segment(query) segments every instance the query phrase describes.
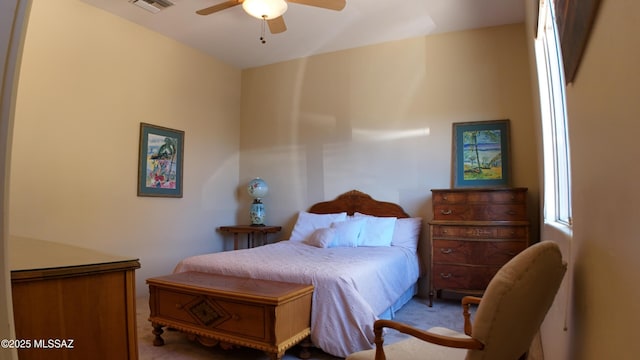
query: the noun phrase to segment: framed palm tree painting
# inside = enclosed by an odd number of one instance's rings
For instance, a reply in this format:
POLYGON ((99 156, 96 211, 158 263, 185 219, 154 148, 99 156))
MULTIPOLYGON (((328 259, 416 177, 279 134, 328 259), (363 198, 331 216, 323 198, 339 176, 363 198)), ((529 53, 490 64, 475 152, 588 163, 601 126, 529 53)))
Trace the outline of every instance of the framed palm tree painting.
POLYGON ((510 177, 509 124, 509 120, 501 120, 458 123, 453 123, 453 169, 452 174, 454 187, 497 187, 510 185, 510 177))
POLYGON ((138 196, 171 197, 182 197, 182 183, 184 148, 184 131, 177 130, 145 123, 140 123, 140 131, 138 173, 138 187, 137 192, 138 196))

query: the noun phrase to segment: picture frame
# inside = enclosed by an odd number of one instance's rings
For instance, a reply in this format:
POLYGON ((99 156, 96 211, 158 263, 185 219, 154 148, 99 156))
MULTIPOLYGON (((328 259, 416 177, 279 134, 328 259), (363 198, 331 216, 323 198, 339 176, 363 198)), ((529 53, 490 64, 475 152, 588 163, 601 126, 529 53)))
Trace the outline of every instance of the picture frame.
POLYGON ((452 171, 453 187, 507 187, 511 184, 510 135, 510 123, 508 119, 499 120, 453 123, 452 136, 452 146, 453 162, 452 171))
POLYGON ((164 127, 145 123, 140 123, 137 196, 182 198, 183 194, 184 131, 164 127))

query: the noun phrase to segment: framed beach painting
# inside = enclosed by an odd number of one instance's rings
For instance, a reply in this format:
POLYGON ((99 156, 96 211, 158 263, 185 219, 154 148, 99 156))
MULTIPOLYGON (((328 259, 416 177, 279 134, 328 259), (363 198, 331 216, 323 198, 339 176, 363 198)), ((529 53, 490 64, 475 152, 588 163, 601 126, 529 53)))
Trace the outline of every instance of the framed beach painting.
POLYGON ((510 185, 510 172, 511 168, 509 142, 509 120, 502 120, 456 123, 453 124, 453 167, 452 171, 453 187, 497 187, 510 185))
POLYGON ((137 192, 138 196, 167 197, 182 197, 182 183, 184 148, 184 132, 182 131, 149 124, 141 122, 140 129, 138 173, 138 187, 137 192))

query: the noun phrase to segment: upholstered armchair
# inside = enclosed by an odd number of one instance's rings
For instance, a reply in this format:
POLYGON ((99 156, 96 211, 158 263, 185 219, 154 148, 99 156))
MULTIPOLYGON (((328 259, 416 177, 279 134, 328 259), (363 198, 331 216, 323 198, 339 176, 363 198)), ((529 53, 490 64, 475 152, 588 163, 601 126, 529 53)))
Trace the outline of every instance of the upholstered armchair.
POLYGON ((519 254, 501 268, 490 282, 482 298, 474 297, 465 297, 462 302, 465 324, 463 333, 443 328, 433 328, 425 331, 391 320, 379 320, 374 323, 375 341, 376 348, 355 353, 348 356, 346 360, 385 360, 416 359, 517 360, 526 354, 557 293, 566 269, 559 248, 554 242, 544 241, 531 246, 519 254), (383 347, 383 328, 392 328, 412 337, 383 347), (468 307, 472 304, 479 304, 471 323, 468 307))

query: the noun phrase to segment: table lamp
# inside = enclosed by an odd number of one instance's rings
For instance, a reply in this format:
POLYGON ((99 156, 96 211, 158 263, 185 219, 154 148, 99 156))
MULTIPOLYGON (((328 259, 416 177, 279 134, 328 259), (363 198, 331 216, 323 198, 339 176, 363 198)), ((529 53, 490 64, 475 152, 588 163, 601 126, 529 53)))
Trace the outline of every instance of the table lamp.
POLYGON ((264 226, 265 212, 264 205, 261 200, 268 192, 268 186, 266 182, 260 178, 256 177, 248 183, 248 192, 250 196, 254 198, 250 210, 251 226, 264 226))

